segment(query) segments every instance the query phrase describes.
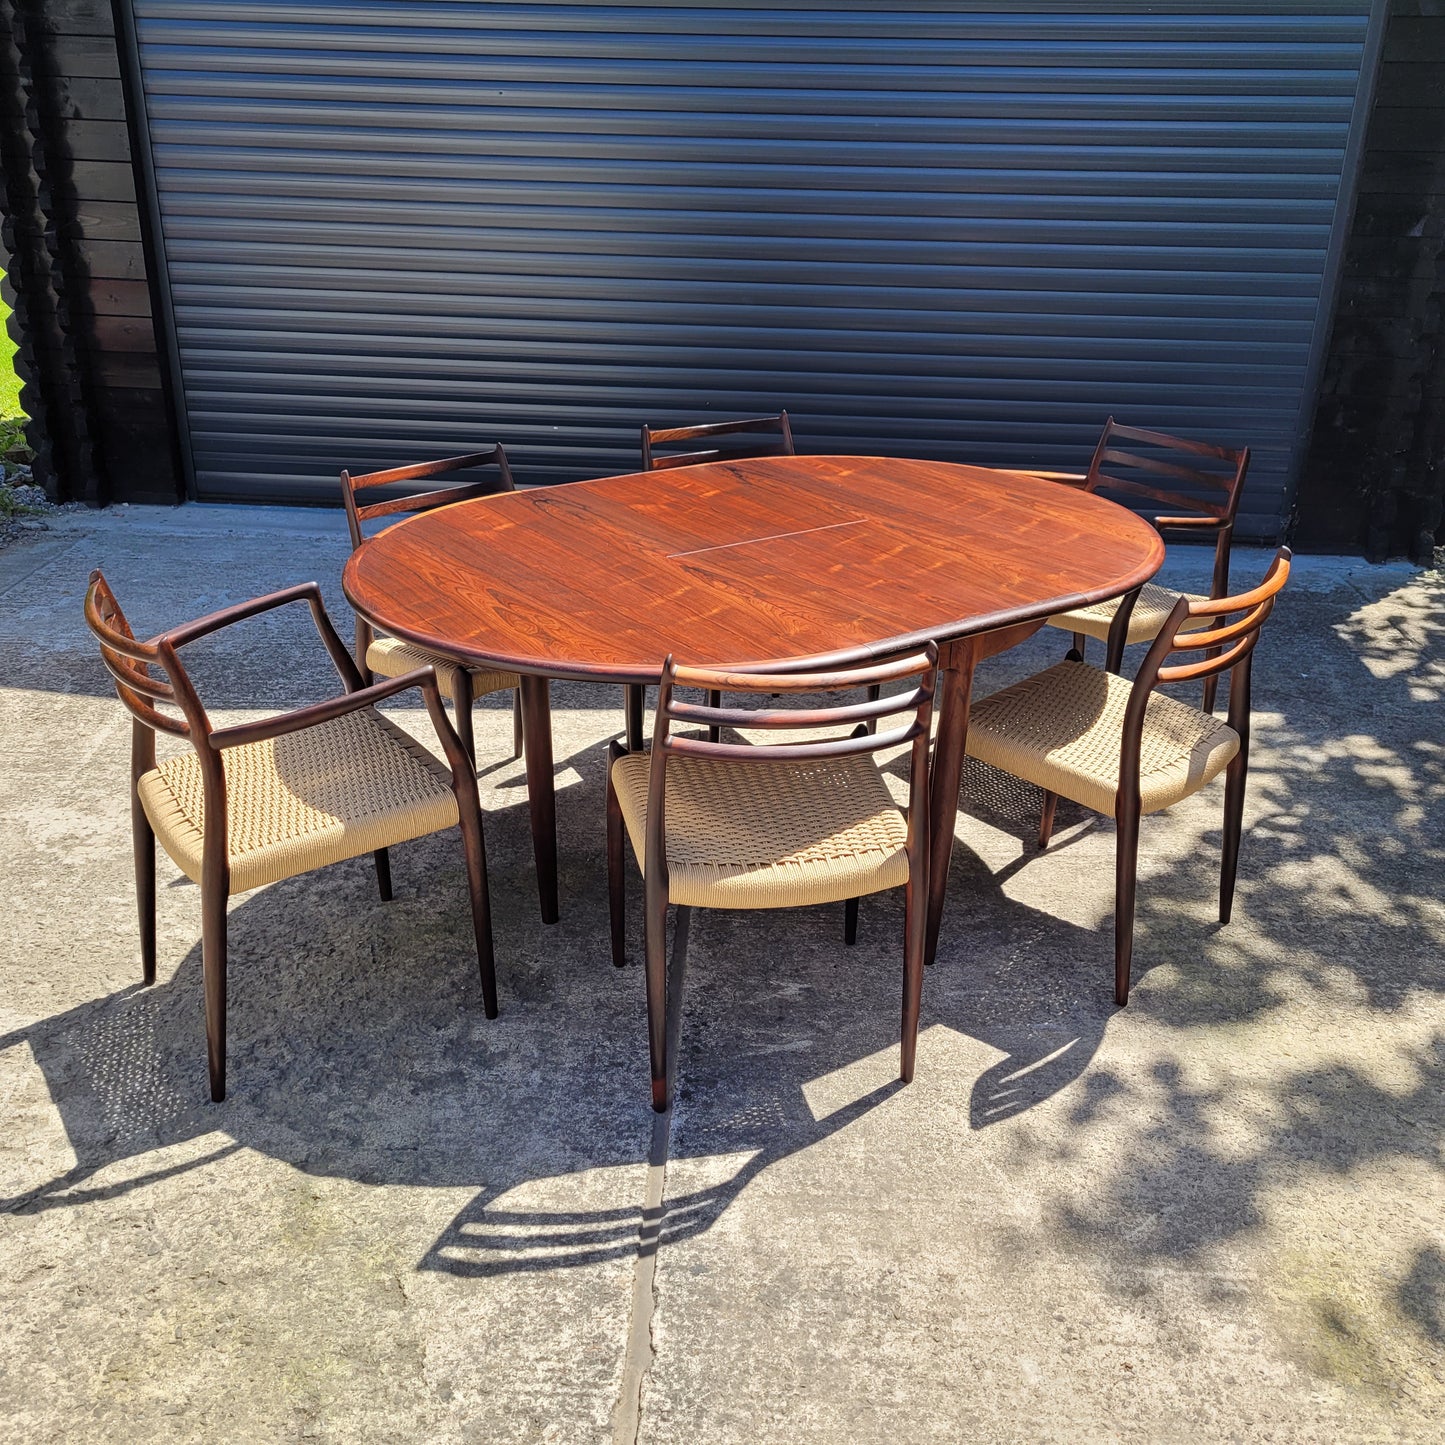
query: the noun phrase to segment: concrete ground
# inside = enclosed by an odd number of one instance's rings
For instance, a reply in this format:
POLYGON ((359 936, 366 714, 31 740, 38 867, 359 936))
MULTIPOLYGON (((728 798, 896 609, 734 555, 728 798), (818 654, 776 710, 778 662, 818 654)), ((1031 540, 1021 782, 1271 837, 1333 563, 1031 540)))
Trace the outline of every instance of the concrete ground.
MULTIPOLYGON (((1127 1011, 1111 1005, 1112 827, 1062 806, 1056 846, 1036 855, 1030 790, 971 772, 938 964, 926 978, 916 1083, 896 1085, 901 905, 893 895, 864 900, 858 946, 842 946, 840 908, 694 916, 676 1115, 657 1140, 648 1106, 642 970, 608 965, 602 817, 605 741, 621 720, 613 692, 565 685, 554 698, 564 916, 555 928, 538 922, 521 768, 512 762, 504 697, 478 715, 502 1016, 483 1019, 455 832, 395 850, 396 901, 379 904, 366 859, 232 900, 230 1099, 206 1103, 197 891, 161 858, 159 984, 140 988, 127 810, 128 726, 80 618, 87 571, 102 564, 141 634, 296 580, 321 579, 348 629, 337 581, 347 548, 339 514, 194 507, 67 517, 0 554, 0 810, 0 1416, 5 1440, 449 1442, 1438 1441, 1445 1428, 1445 1239, 1441 1090, 1445 1067, 1445 587, 1440 573, 1304 558, 1258 654, 1256 729, 1239 897, 1227 929, 1215 923, 1221 787, 1144 823, 1135 991, 1127 1011), (656 1260, 638 1248, 648 1187, 664 1196, 656 1260)), ((300 610, 196 648, 198 677, 218 721, 237 720, 327 694, 335 686, 300 610)), ((1057 658, 1063 637, 1050 630, 980 674, 982 692, 1057 658)), ((1187 551, 1169 564, 1181 584, 1207 565, 1187 551)), ((1239 553, 1237 579, 1263 571, 1263 554, 1239 553)))

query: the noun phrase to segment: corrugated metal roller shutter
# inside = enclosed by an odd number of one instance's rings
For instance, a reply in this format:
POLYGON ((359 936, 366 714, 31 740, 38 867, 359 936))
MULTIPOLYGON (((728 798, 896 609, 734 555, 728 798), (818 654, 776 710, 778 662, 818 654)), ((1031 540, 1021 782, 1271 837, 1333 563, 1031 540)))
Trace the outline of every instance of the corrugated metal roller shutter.
POLYGON ((135 0, 137 30, 198 490, 206 497, 334 497, 335 472, 503 439, 524 481, 559 480, 635 468, 637 424, 789 408, 803 450, 864 451, 1060 467, 1084 458, 1105 414, 1256 448, 1245 528, 1264 536, 1278 531, 1365 34, 1367 0, 1208 3, 967 5, 653 4, 135 0))

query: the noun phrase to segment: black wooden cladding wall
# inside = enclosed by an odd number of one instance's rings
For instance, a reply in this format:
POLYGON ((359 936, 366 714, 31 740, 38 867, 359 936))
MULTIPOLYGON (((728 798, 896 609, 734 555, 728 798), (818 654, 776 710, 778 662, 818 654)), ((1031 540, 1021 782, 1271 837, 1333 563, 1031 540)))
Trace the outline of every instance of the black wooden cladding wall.
POLYGON ((15 309, 10 328, 19 346, 18 365, 37 477, 54 495, 102 504, 108 500, 175 501, 183 494, 178 448, 152 316, 153 292, 131 151, 131 138, 111 0, 0 0, 0 73, 5 187, 7 295, 15 309))
POLYGON ((1404 552, 1426 563, 1442 533, 1442 503, 1445 499, 1445 4, 1440 0, 1392 0, 1338 303, 1310 451, 1299 490, 1297 538, 1307 547, 1353 550, 1361 546, 1375 559, 1404 552))

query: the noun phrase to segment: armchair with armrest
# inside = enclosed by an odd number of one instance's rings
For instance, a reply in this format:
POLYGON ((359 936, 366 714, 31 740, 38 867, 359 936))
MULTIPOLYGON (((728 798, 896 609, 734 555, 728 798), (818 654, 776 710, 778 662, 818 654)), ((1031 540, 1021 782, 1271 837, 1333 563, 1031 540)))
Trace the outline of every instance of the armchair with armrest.
POLYGON ((201 889, 203 976, 211 1100, 225 1097, 227 954, 226 912, 228 896, 371 851, 383 900, 391 897, 389 846, 459 824, 462 838, 486 1015, 496 1017, 497 1003, 481 814, 474 768, 443 706, 435 672, 428 666, 368 687, 325 612, 317 584, 302 584, 232 607, 138 642, 101 571, 91 573, 84 612, 121 701, 132 714, 131 812, 144 983, 156 980, 155 841, 201 889), (344 694, 273 717, 216 729, 179 655, 183 646, 248 618, 303 600, 342 681, 344 694), (444 764, 374 708, 377 702, 419 688, 449 764, 444 764), (188 740, 193 750, 156 763, 157 730, 188 740))

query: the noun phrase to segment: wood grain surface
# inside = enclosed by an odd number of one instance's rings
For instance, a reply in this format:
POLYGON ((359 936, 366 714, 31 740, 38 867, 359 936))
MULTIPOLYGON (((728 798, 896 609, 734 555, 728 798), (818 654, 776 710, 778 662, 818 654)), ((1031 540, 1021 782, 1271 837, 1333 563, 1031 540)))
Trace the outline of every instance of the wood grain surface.
POLYGON ((346 566, 342 585, 352 606, 385 631, 472 663, 539 676, 620 682, 656 682, 669 652, 687 664, 733 666, 806 657, 848 661, 1029 622, 1124 593, 1149 579, 1163 562, 1164 546, 1151 525, 1113 502, 1022 474, 937 462, 853 456, 810 456, 731 461, 538 489, 456 504, 397 524, 359 547, 346 566))

